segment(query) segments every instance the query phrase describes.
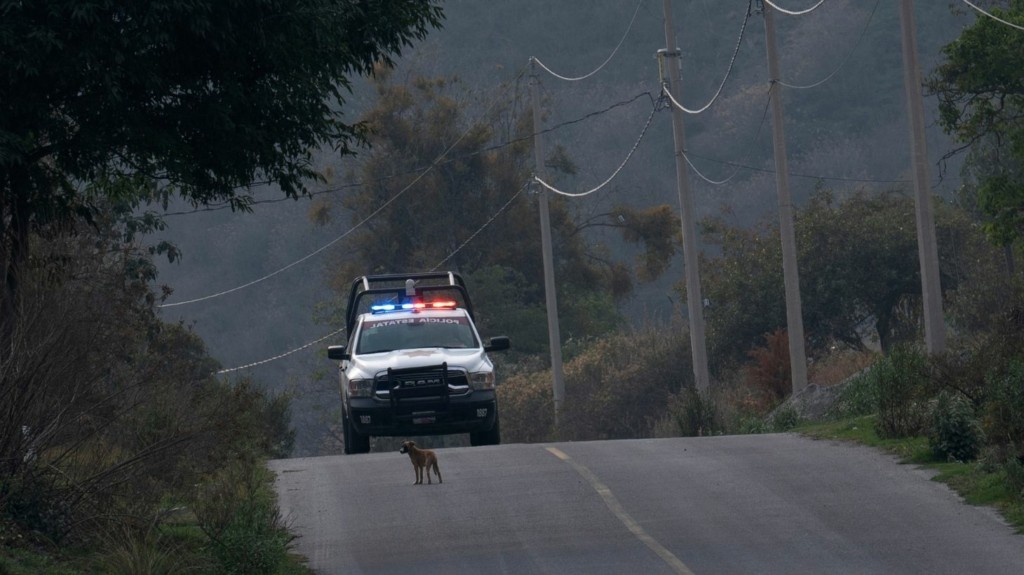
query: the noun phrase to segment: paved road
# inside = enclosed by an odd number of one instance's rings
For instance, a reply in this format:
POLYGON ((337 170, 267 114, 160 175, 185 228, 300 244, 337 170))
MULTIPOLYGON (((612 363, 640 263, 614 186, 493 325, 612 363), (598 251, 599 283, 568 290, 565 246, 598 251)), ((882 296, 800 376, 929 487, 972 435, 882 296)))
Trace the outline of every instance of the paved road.
POLYGON ((831 573, 1024 574, 1024 536, 1017 535, 989 509, 965 505, 943 485, 930 481, 926 473, 865 447, 780 434, 766 435, 493 446, 438 450, 444 484, 414 486, 409 458, 396 452, 273 461, 281 507, 299 537, 296 548, 319 574, 450 574, 457 573, 646 574, 831 573))

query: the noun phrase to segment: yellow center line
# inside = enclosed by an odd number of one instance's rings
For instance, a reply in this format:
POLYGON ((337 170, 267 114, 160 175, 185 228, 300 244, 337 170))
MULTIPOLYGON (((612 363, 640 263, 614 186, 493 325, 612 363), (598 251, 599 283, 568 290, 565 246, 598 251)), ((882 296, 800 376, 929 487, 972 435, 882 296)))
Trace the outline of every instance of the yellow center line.
POLYGON ((627 513, 608 487, 604 484, 586 467, 578 463, 562 451, 554 447, 546 447, 548 451, 574 468, 582 477, 586 479, 600 496, 613 514, 642 542, 653 551, 672 569, 680 575, 695 575, 692 571, 676 556, 651 536, 627 513))

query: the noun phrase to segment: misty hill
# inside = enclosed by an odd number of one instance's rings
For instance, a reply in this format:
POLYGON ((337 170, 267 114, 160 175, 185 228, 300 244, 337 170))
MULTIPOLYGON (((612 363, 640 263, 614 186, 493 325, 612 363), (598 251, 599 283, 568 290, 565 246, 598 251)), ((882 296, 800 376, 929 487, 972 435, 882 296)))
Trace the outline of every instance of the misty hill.
MULTIPOLYGON (((548 147, 563 145, 578 168, 578 175, 557 181, 564 190, 592 189, 614 172, 636 141, 660 91, 656 51, 665 47, 661 1, 548 2, 540 0, 446 1, 446 25, 406 56, 395 76, 458 76, 467 90, 486 99, 502 95, 501 84, 527 81, 529 57, 535 57, 563 76, 581 76, 594 70, 622 43, 604 68, 585 80, 566 82, 540 71, 548 128, 601 112, 586 120, 566 125, 545 136, 548 147)), ((909 180, 909 137, 906 123, 897 4, 870 0, 832 0, 805 17, 777 16, 782 82, 809 86, 836 73, 817 88, 783 90, 793 198, 800 203, 820 184, 839 190, 897 188, 909 180)), ((226 369, 276 357, 338 330, 340 324, 317 323, 317 305, 333 297, 323 279, 327 253, 345 249, 346 222, 323 228, 312 227, 307 215, 312 203, 304 200, 258 203, 251 215, 215 210, 169 216, 163 237, 176 242, 185 254, 180 264, 162 263, 160 281, 174 289, 169 305, 256 284, 191 304, 165 307, 165 318, 193 325, 226 369), (329 248, 300 262, 332 241, 329 248)), ((687 155, 708 180, 730 180, 715 186, 691 171, 695 199, 700 216, 727 210, 744 225, 775 214, 775 189, 767 101, 768 90, 763 19, 758 12, 748 15, 747 0, 697 0, 673 3, 675 30, 682 53, 683 104, 694 109, 708 103, 724 79, 737 46, 735 62, 716 103, 702 115, 686 117, 687 155)), ((338 400, 336 373, 322 350, 338 336, 282 358, 243 371, 272 389, 294 389, 299 452, 314 453, 338 400)), ((672 136, 668 110, 659 111, 631 161, 609 187, 579 203, 579 211, 595 211, 620 203, 643 207, 661 204, 677 206, 672 136)), ((952 14, 946 2, 917 2, 917 22, 922 71, 926 74, 939 60, 939 49, 975 18, 972 14, 952 14)), ((958 184, 956 164, 939 179, 938 161, 952 146, 934 124, 936 103, 926 97, 931 174, 937 193, 948 195, 958 184)), ((671 286, 682 277, 681 263, 674 264, 665 279, 638 292, 627 308, 643 320, 665 311, 671 286)), ((343 189, 346 165, 324 150, 320 163, 332 179, 318 189, 343 189)), ((373 92, 360 84, 344 108, 350 120, 373 105, 373 92)), ((268 188, 257 192, 259 200, 277 200, 281 194, 268 188)), ((175 205, 170 212, 190 212, 188 205, 175 205)), ((612 241, 595 235, 594 242, 612 241)))

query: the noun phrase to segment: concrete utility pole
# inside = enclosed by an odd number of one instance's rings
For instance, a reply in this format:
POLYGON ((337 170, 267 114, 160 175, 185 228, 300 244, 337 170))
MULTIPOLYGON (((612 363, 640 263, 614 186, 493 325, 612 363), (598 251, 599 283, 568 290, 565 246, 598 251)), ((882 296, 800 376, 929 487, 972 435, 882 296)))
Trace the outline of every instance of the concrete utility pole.
POLYGON ((787 327, 791 368, 792 393, 797 395, 807 384, 807 368, 804 332, 794 225, 793 209, 788 182, 788 161, 784 132, 780 77, 775 32, 773 9, 768 3, 762 3, 765 24, 768 67, 771 85, 770 98, 772 112, 773 142, 779 211, 787 319, 787 327))
MULTIPOLYGON (((555 426, 557 431, 559 422, 559 416, 564 400, 563 364, 562 360, 556 289, 554 279, 552 246, 548 199, 548 190, 540 184, 535 184, 538 191, 538 197, 542 244, 545 291, 551 361, 555 426)), ((539 82, 536 71, 536 61, 531 58, 530 88, 532 105, 534 138, 535 177, 544 178, 545 164, 538 88, 539 82)))
MULTIPOLYGON (((706 348, 703 304, 698 265, 698 246, 696 232, 696 219, 688 176, 688 169, 684 155, 685 145, 685 133, 680 109, 673 105, 672 114, 678 196, 680 204, 687 300, 693 369, 697 390, 703 394, 709 390, 708 360, 706 348)), ((670 93, 677 101, 681 101, 680 78, 680 52, 676 46, 671 14, 671 0, 664 0, 664 25, 666 41, 666 49, 659 52, 663 70, 667 72, 670 93)))
POLYGON ((936 237, 927 163, 927 151, 924 130, 921 83, 917 52, 916 29, 913 0, 901 0, 902 49, 904 62, 904 77, 909 119, 917 233, 922 292, 926 348, 930 354, 940 353, 945 350, 946 338, 942 305, 936 237))

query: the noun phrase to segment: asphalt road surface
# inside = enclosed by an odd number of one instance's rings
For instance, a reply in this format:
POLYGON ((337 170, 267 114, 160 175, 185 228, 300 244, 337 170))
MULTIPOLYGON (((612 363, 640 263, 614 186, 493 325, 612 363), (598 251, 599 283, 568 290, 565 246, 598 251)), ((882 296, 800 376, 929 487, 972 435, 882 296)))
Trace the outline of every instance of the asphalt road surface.
POLYGON ((395 452, 272 461, 281 509, 298 538, 294 547, 317 573, 330 574, 678 574, 895 574, 1024 574, 1024 541, 991 510, 968 505, 923 471, 866 447, 783 434, 493 446, 437 450, 444 484, 416 485, 408 456, 395 452))

